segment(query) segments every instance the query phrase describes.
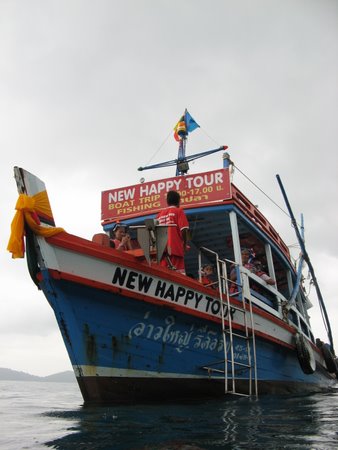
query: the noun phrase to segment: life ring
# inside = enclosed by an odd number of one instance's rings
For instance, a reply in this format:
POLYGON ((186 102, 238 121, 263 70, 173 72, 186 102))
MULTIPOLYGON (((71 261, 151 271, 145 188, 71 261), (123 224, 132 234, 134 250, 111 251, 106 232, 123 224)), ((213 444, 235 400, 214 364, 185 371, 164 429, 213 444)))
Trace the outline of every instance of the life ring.
POLYGON ((298 333, 295 336, 295 342, 297 354, 300 365, 302 369, 305 374, 311 374, 315 372, 316 368, 316 362, 314 353, 312 348, 310 344, 306 338, 302 334, 298 333))
POLYGON ((337 373, 338 371, 337 365, 333 355, 330 350, 328 345, 327 344, 323 344, 321 347, 321 351, 326 364, 327 370, 330 373, 337 373))

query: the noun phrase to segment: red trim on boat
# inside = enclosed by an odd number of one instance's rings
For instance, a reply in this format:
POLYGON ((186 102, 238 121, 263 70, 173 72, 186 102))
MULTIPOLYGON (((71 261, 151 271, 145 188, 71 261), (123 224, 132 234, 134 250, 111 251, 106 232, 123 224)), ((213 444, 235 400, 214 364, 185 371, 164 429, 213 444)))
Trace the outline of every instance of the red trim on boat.
MULTIPOLYGON (((186 276, 161 267, 155 264, 151 266, 146 262, 140 262, 139 258, 124 252, 109 248, 88 240, 63 232, 46 239, 47 242, 56 246, 70 250, 74 252, 91 256, 123 266, 129 269, 134 269, 149 274, 153 276, 157 276, 172 283, 182 284, 191 288, 205 293, 215 298, 215 291, 202 285, 197 281, 186 276)), ((86 280, 78 276, 64 274, 63 277, 66 279, 95 287, 101 286, 102 289, 114 292, 120 292, 129 297, 137 296, 139 298, 144 299, 147 297, 141 294, 132 293, 122 288, 117 288, 92 280, 86 280)), ((290 332, 294 332, 294 328, 290 326, 278 318, 253 305, 252 306, 253 312, 281 326, 290 332)), ((230 299, 230 304, 237 306, 242 303, 234 299, 230 299)), ((185 307, 181 310, 186 311, 185 307)))
MULTIPOLYGON (((162 307, 164 306, 177 311, 217 323, 221 322, 221 318, 188 308, 172 303, 162 301, 158 299, 124 289, 93 280, 91 280, 74 275, 60 272, 60 271, 49 269, 49 273, 51 277, 57 280, 64 280, 85 285, 96 289, 100 289, 117 294, 149 303, 158 305, 162 307)), ((294 334, 296 331, 291 327, 289 325, 257 308, 252 308, 256 310, 256 313, 266 317, 270 321, 294 334)), ((295 347, 268 334, 255 330, 255 335, 283 346, 292 349, 295 347)), ((234 323, 232 325, 233 329, 244 330, 244 326, 234 323)), ((41 280, 43 275, 38 274, 38 279, 41 280)), ((235 305, 234 301, 230 302, 235 305)))

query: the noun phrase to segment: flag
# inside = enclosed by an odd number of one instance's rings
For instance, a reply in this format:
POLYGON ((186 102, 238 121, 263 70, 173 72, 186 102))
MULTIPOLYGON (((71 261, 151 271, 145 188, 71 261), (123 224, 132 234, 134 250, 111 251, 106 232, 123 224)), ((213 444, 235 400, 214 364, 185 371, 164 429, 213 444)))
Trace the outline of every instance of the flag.
POLYGON ((187 110, 186 109, 185 116, 185 121, 187 132, 191 132, 195 130, 196 128, 200 127, 196 122, 191 116, 187 110))
POLYGON ((199 127, 199 126, 186 109, 185 112, 177 123, 175 127, 174 128, 174 137, 176 141, 180 141, 180 140, 188 135, 188 133, 193 131, 197 128, 199 127))
POLYGON ((184 114, 177 123, 175 127, 174 128, 174 137, 176 141, 179 141, 188 134, 187 131, 185 122, 184 118, 184 114))

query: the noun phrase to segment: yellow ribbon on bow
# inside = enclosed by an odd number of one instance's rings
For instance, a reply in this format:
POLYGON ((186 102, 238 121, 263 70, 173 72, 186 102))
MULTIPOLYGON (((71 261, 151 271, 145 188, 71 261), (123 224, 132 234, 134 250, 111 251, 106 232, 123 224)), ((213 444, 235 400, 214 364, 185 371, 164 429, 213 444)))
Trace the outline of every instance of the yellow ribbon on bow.
POLYGON ((24 235, 24 227, 25 221, 34 233, 40 236, 49 237, 64 231, 64 229, 59 227, 47 227, 39 225, 32 216, 32 213, 40 213, 50 217, 53 217, 49 202, 47 192, 43 191, 31 196, 24 194, 20 194, 15 207, 16 212, 11 224, 11 233, 7 248, 8 251, 12 253, 12 258, 22 258, 24 255, 24 243, 23 239, 24 235))

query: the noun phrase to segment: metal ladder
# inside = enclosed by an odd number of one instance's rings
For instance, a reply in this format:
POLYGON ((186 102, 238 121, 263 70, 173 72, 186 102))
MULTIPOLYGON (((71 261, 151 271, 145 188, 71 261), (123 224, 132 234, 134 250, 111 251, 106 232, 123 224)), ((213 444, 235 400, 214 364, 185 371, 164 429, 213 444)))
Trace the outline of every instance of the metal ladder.
MULTIPOLYGON (((232 261, 219 259, 218 254, 202 246, 199 256, 199 265, 201 269, 201 253, 208 253, 213 255, 217 269, 217 274, 221 307, 221 320, 224 350, 224 370, 213 367, 202 367, 210 373, 215 372, 220 372, 224 374, 224 384, 225 394, 230 394, 244 396, 254 396, 258 397, 257 375, 256 352, 254 324, 251 297, 248 276, 238 268, 241 284, 234 283, 239 291, 236 296, 241 298, 239 305, 230 302, 229 287, 229 282, 232 283, 228 278, 227 273, 227 262, 233 264, 232 261), (234 340, 234 336, 237 340, 237 343, 243 341, 245 346, 247 358, 247 363, 237 361, 235 357, 234 340), (232 312, 237 312, 243 316, 242 324, 243 330, 243 334, 233 330, 233 325, 232 312), (246 380, 246 378, 240 378, 240 373, 248 371, 247 386, 246 392, 239 392, 236 383, 239 380, 246 380)), ((242 383, 243 391, 245 383, 242 383)))

